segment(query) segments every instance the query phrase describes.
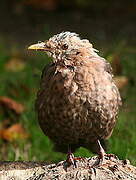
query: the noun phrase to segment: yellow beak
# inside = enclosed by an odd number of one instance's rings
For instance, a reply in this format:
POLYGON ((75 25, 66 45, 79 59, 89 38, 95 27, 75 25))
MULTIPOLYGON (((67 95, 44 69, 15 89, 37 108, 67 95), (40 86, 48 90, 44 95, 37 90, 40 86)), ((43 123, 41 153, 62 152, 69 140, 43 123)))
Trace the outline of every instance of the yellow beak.
POLYGON ((51 49, 46 47, 46 43, 42 42, 39 43, 35 44, 29 46, 28 49, 31 50, 44 51, 49 51, 51 49))

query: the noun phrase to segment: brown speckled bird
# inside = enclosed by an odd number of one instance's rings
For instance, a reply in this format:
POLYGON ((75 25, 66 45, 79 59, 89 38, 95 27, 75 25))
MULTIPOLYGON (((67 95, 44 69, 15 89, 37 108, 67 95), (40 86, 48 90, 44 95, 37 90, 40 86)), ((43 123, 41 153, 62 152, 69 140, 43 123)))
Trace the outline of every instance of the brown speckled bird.
POLYGON ((118 108, 121 103, 120 95, 116 86, 113 81, 112 70, 110 64, 103 58, 98 55, 90 42, 85 39, 80 39, 76 33, 66 32, 61 33, 53 36, 47 41, 38 43, 30 46, 28 49, 40 50, 45 52, 52 58, 52 62, 45 66, 42 75, 40 90, 38 92, 36 103, 36 108, 38 112, 38 117, 40 125, 43 131, 54 143, 55 149, 58 151, 67 153, 68 149, 69 145, 72 153, 77 148, 82 146, 98 154, 101 154, 99 139, 101 141, 110 137, 115 124, 118 108))

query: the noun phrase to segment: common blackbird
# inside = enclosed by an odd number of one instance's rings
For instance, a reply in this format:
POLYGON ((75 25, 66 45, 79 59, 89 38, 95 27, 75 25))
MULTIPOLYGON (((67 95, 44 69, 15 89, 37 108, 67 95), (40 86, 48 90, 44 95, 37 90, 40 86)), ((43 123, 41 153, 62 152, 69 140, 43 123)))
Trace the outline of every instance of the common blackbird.
POLYGON ((55 35, 46 41, 31 45, 28 49, 44 51, 52 58, 52 61, 47 65, 45 67, 42 74, 40 88, 37 95, 36 104, 36 109, 38 113, 38 118, 40 126, 44 133, 54 142, 54 146, 57 151, 66 153, 69 146, 72 153, 80 146, 84 147, 95 153, 100 154, 102 153, 99 141, 103 141, 111 136, 116 120, 119 105, 121 105, 121 100, 119 92, 113 80, 112 69, 109 63, 103 58, 98 55, 97 51, 87 39, 80 39, 76 33, 66 32, 62 32, 62 33, 55 35))

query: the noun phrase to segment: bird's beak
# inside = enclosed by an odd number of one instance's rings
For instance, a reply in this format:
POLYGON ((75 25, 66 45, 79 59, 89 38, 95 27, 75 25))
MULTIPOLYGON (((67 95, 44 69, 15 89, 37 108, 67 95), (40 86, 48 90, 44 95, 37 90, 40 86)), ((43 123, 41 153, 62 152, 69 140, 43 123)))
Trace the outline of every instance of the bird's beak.
POLYGON ((46 43, 44 42, 39 42, 41 43, 34 44, 29 46, 28 49, 31 50, 44 51, 50 51, 50 48, 46 46, 46 43))

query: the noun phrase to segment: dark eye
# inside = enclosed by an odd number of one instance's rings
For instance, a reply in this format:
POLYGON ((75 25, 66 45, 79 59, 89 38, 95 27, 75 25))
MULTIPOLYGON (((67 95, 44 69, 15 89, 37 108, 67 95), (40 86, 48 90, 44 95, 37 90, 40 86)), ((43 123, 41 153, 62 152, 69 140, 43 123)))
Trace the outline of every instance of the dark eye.
POLYGON ((67 50, 68 49, 68 45, 67 44, 63 44, 62 47, 63 50, 67 50))

